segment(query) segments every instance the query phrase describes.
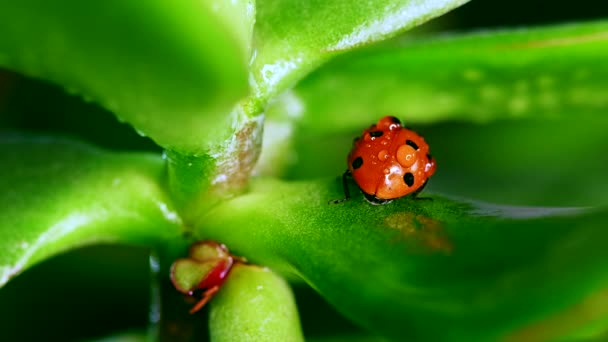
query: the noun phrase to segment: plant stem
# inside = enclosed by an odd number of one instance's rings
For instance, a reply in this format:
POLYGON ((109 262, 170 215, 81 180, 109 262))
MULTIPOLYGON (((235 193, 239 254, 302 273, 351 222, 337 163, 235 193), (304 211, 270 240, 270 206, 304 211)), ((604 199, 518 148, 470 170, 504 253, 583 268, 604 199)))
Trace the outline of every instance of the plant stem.
POLYGON ((300 342, 304 340, 300 324, 298 312, 292 291, 286 281, 268 269, 252 265, 237 264, 230 273, 227 280, 210 304, 209 323, 211 340, 215 342, 234 341, 269 341, 300 342))
POLYGON ((170 150, 165 150, 165 156, 167 161, 168 185, 177 206, 180 210, 186 223, 193 222, 199 217, 222 200, 230 198, 237 194, 244 192, 248 184, 249 177, 257 161, 261 150, 263 123, 264 115, 250 116, 245 114, 244 105, 239 105, 233 113, 234 121, 234 133, 221 145, 208 147, 205 154, 197 155, 189 155, 170 150))

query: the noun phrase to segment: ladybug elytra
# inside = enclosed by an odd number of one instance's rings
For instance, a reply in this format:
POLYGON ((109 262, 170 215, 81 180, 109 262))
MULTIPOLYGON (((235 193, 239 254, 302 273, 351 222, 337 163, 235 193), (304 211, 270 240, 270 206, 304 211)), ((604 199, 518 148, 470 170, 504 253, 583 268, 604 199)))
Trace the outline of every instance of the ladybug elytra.
POLYGON ((373 204, 385 204, 395 199, 411 194, 415 197, 421 192, 430 177, 434 174, 436 167, 435 161, 429 153, 429 147, 422 136, 413 131, 402 126, 400 121, 394 116, 385 116, 375 124, 364 130, 361 136, 355 139, 352 149, 347 158, 348 168, 343 175, 343 185, 345 198, 330 203, 340 203, 350 198, 347 181, 347 177, 352 177, 359 187, 368 201, 373 204))

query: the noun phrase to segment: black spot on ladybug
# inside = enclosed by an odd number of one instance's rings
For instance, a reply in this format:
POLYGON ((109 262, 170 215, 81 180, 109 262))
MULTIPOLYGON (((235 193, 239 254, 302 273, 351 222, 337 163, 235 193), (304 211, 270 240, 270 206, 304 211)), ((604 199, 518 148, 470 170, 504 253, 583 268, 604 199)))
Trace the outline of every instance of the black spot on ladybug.
POLYGON ((383 132, 381 131, 372 131, 371 133, 370 131, 370 136, 375 138, 378 137, 382 136, 383 134, 383 132))
POLYGON ((390 117, 392 123, 399 124, 401 124, 401 121, 397 118, 393 116, 390 117))
POLYGON ((412 173, 408 172, 403 177, 405 183, 410 187, 414 184, 414 175, 412 173))
POLYGON ((429 161, 433 159, 431 158, 433 158, 431 154, 428 154, 426 155, 429 161))
POLYGON ((406 140, 406 144, 410 146, 416 150, 420 149, 419 148, 417 144, 411 140, 407 139, 409 140, 406 140))
POLYGON ((351 166, 352 164, 353 169, 357 169, 361 167, 363 163, 363 161, 362 157, 358 157, 352 162, 351 166))

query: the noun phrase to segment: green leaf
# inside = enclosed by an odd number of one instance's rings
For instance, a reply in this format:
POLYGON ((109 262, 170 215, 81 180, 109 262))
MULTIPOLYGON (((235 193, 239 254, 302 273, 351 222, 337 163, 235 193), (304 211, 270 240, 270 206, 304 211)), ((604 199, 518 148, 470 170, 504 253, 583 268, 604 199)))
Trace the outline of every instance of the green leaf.
POLYGON ((210 332, 211 340, 215 342, 230 341, 282 341, 289 342, 304 341, 299 321, 298 313, 292 292, 288 285, 285 281, 268 269, 250 265, 236 264, 229 274, 226 282, 210 303, 210 332))
POLYGON ((608 204, 608 184, 604 181, 608 166, 608 157, 603 152, 608 146, 603 129, 608 123, 604 112, 608 104, 608 70, 603 62, 608 56, 607 21, 541 28, 477 33, 464 35, 394 41, 337 59, 302 81, 294 90, 282 96, 267 112, 270 118, 265 129, 265 141, 279 140, 264 146, 259 170, 267 175, 277 175, 294 179, 326 177, 339 174, 345 169, 345 158, 352 145, 352 138, 385 114, 397 115, 405 124, 424 134, 438 163, 438 171, 429 185, 434 190, 493 202, 532 205, 583 206, 608 204), (517 97, 529 98, 527 111, 516 113, 511 111, 517 97), (496 102, 487 100, 482 94, 493 85, 497 90, 496 102), (551 98, 559 100, 558 106, 549 106, 551 98), (436 123, 427 127, 421 123, 436 123))
POLYGON ((198 225, 199 235, 227 244, 237 254, 284 272, 294 272, 316 289, 343 314, 376 333, 400 340, 495 340, 539 326, 547 327, 545 339, 571 334, 598 319, 608 317, 606 310, 594 310, 592 299, 602 298, 608 283, 605 261, 608 255, 605 243, 608 233, 605 228, 608 211, 597 209, 514 207, 492 205, 432 196, 432 200, 401 199, 385 206, 371 206, 359 195, 344 204, 329 205, 327 201, 342 197, 341 180, 336 179, 305 182, 282 182, 270 180, 256 180, 250 193, 219 206, 198 225), (551 320, 560 315, 566 318, 551 320))
POLYGON ((338 53, 390 37, 442 14, 468 1, 466 0, 410 0, 402 1, 390 0, 360 1, 356 2, 339 0, 327 1, 307 1, 259 0, 257 4, 258 17, 254 34, 255 49, 253 53, 251 68, 253 77, 255 94, 258 99, 267 99, 292 85, 306 74, 338 53))
MULTIPOLYGON (((467 123, 437 125, 425 129, 424 136, 431 144, 431 150, 438 163, 438 171, 431 180, 429 189, 487 201, 523 205, 552 206, 608 206, 608 183, 605 178, 608 173, 608 141, 605 129, 608 125, 608 116, 602 114, 586 118, 572 114, 571 117, 556 119, 536 119, 502 120, 482 125, 467 123)), ((344 168, 343 160, 339 170, 344 168)), ((342 146, 348 146, 349 140, 342 146)))
POLYGON ((202 1, 190 0, 175 2, 156 0, 141 2, 128 2, 116 0, 88 2, 62 0, 50 2, 41 0, 26 0, 19 2, 1 2, 0 7, 0 65, 36 77, 55 82, 104 106, 164 147, 190 153, 202 151, 207 144, 221 142, 232 133, 230 111, 239 99, 248 93, 247 70, 255 12, 253 0, 223 1, 202 1))
MULTIPOLYGON (((437 171, 429 183, 428 189, 491 202, 507 204, 546 206, 608 206, 608 184, 605 180, 608 173, 608 141, 605 128, 608 124, 608 115, 597 115, 593 118, 574 116, 555 119, 540 119, 524 118, 516 120, 500 120, 484 124, 465 122, 449 122, 428 126, 418 125, 412 127, 424 136, 437 163, 437 171)), ((320 133, 299 130, 286 122, 281 125, 273 124, 265 126, 265 135, 284 136, 282 132, 291 130, 292 135, 280 143, 264 147, 260 166, 265 166, 266 174, 276 174, 293 179, 310 179, 340 175, 346 168, 346 157, 352 146, 353 137, 358 136, 363 128, 369 126, 370 122, 353 131, 340 134, 320 133), (282 149, 290 143, 292 147, 289 154, 275 154, 275 160, 268 158, 273 149, 282 149)))
MULTIPOLYGON (((364 128, 382 115, 390 114, 400 117, 408 123, 426 123, 449 120, 467 120, 482 122, 504 118, 534 118, 553 119, 559 117, 590 117, 603 115, 608 104, 608 68, 605 62, 608 58, 608 21, 595 22, 537 28, 487 32, 429 38, 401 39, 338 58, 303 80, 286 99, 290 103, 296 103, 301 109, 300 124, 305 131, 332 133, 364 128)), ((284 104, 280 101, 267 111, 270 117, 284 116, 284 104)))
POLYGON ((0 177, 0 215, 2 219, 0 226, 0 280, 0 287, 15 276, 38 262, 64 251, 89 244, 110 243, 133 244, 147 246, 166 244, 169 239, 180 238, 181 223, 159 184, 163 174, 163 163, 159 156, 139 153, 109 153, 71 140, 42 137, 34 138, 7 134, 0 136, 0 158, 3 166, 0 177))

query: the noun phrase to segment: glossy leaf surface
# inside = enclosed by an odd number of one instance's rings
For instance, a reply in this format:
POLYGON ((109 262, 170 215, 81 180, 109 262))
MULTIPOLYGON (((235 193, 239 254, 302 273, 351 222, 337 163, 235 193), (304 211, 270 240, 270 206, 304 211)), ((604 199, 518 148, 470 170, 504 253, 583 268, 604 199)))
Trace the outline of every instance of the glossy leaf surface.
POLYGON ((230 134, 230 111, 238 99, 247 94, 247 68, 255 10, 253 2, 248 0, 231 1, 196 1, 192 0, 169 2, 157 0, 141 2, 107 1, 85 2, 63 0, 55 1, 26 0, 0 3, 0 65, 28 75, 58 83, 73 92, 99 103, 164 147, 194 153, 215 140, 220 141, 230 134))
MULTIPOLYGON (((302 110, 300 122, 307 130, 332 133, 365 127, 382 115, 395 115, 410 123, 427 123, 449 120, 461 120, 485 122, 503 118, 540 118, 549 120, 572 116, 587 118, 603 114, 608 106, 608 68, 604 62, 608 57, 608 22, 601 21, 588 23, 513 30, 480 32, 463 35, 447 35, 442 37, 393 40, 385 44, 340 57, 320 69, 301 82, 287 100, 298 103, 302 110)), ((282 116, 286 112, 278 101, 277 110, 269 109, 270 116, 282 116)))
POLYGON ((549 206, 591 206, 608 204, 608 183, 604 180, 608 169, 608 158, 604 152, 608 146, 604 131, 608 124, 605 113, 608 109, 608 69, 603 61, 608 57, 607 22, 600 21, 587 23, 428 37, 401 39, 337 58, 306 78, 292 91, 283 95, 268 111, 269 117, 265 132, 265 144, 258 170, 263 174, 295 179, 326 177, 340 174, 346 168, 345 157, 352 146, 352 139, 385 114, 395 115, 426 138, 438 163, 438 171, 429 185, 432 190, 498 203, 549 206))
MULTIPOLYGON (((422 134, 430 146, 431 152, 437 161, 437 171, 429 183, 428 190, 496 203, 519 205, 548 206, 608 206, 608 183, 605 176, 608 172, 608 154, 604 153, 608 148, 605 130, 608 125, 608 117, 598 113, 594 118, 569 117, 550 120, 535 119, 501 120, 485 124, 465 123, 444 123, 431 126, 413 125, 413 129, 422 134)), ((293 141, 289 141, 292 149, 289 154, 277 154, 275 160, 261 159, 267 167, 264 171, 270 174, 278 174, 291 179, 312 179, 339 175, 347 168, 346 157, 352 146, 353 137, 361 133, 361 129, 341 134, 315 134, 309 131, 302 131, 284 122, 282 129, 291 129, 293 141)), ((282 149, 287 142, 282 145, 271 146, 262 154, 272 152, 273 148, 282 149)))
POLYGON ((0 279, 0 286, 31 266, 58 253, 84 245, 106 243, 116 243, 152 246, 180 237, 181 223, 159 185, 163 170, 161 160, 157 155, 126 153, 110 153, 67 139, 2 135, 0 139, 0 157, 3 167, 0 173, 0 211, 2 218, 0 225, 0 279))
POLYGON ((519 334, 544 324, 550 327, 542 336, 567 336, 594 319, 606 317, 606 313, 585 306, 586 320, 578 319, 570 308, 583 306, 588 298, 600 298, 608 283, 605 261, 607 257, 605 221, 608 217, 606 210, 505 207, 455 200, 433 195, 431 200, 402 199, 384 206, 370 206, 360 195, 343 204, 329 205, 326 201, 341 197, 341 183, 337 178, 323 181, 298 182, 256 181, 251 193, 219 207, 201 223, 200 234, 230 245, 233 251, 259 263, 302 277, 347 316, 373 331, 396 339, 431 340, 493 339, 519 334), (550 318, 564 315, 560 324, 550 318))
POLYGON ((342 0, 318 1, 257 0, 258 19, 256 24, 254 36, 255 49, 253 53, 251 68, 256 96, 263 99, 275 95, 293 84, 319 65, 340 52, 387 38, 442 14, 468 1, 466 0, 404 0, 346 1, 342 0))

